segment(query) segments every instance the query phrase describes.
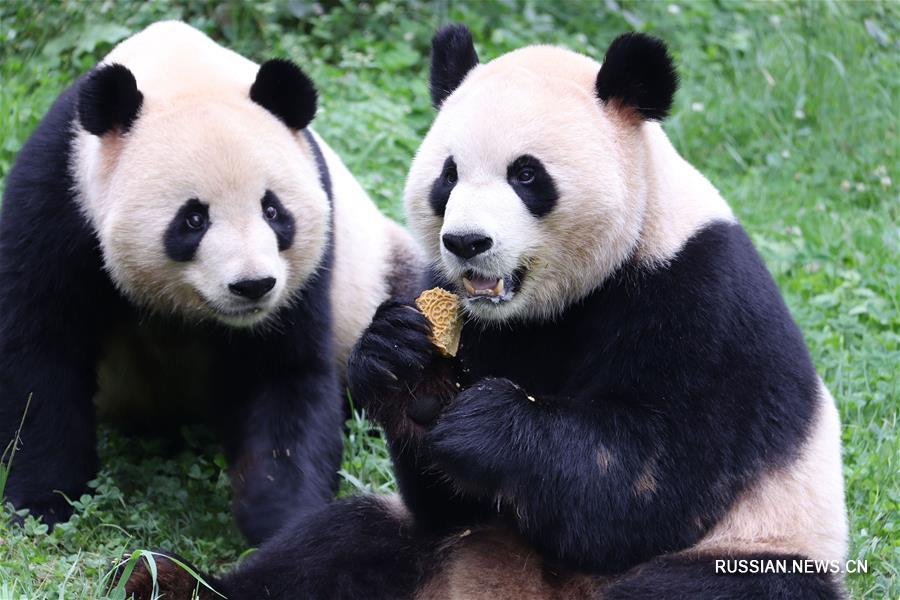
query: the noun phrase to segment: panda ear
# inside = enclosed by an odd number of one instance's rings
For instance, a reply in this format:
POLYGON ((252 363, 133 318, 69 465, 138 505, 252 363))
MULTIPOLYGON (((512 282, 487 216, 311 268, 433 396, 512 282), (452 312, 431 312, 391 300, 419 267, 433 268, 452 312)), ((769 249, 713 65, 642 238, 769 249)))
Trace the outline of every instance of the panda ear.
POLYGON ((317 107, 317 93, 311 80, 295 63, 285 59, 273 59, 263 63, 260 67, 255 81, 250 89, 250 98, 273 114, 293 130, 301 130, 308 126, 315 115, 317 107))
POLYGON ((85 130, 96 136, 102 136, 113 130, 123 133, 127 132, 139 114, 143 101, 143 95, 138 89, 134 75, 128 68, 119 64, 109 64, 94 69, 81 84, 78 94, 78 118, 85 130))
POLYGON ((430 90, 433 106, 438 109, 447 97, 459 86, 470 70, 479 64, 479 59, 475 50, 471 33, 466 26, 459 24, 452 24, 440 28, 433 37, 432 44, 430 83, 430 90))
POLYGON ((628 33, 619 36, 611 43, 596 79, 595 87, 598 98, 606 103, 612 103, 631 110, 645 120, 662 120, 669 114, 678 84, 677 72, 664 42, 654 37, 639 33, 628 33))

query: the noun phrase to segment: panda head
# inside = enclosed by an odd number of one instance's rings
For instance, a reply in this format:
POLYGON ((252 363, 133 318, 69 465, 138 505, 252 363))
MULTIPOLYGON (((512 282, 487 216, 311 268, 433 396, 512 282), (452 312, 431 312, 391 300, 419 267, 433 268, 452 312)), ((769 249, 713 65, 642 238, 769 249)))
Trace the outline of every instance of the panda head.
POLYGON ((458 24, 440 29, 432 42, 431 97, 439 112, 412 164, 405 192, 407 220, 447 282, 459 291, 469 315, 488 322, 516 318, 550 319, 593 290, 633 253, 640 237, 645 208, 643 169, 647 161, 641 133, 647 123, 667 116, 678 81, 664 43, 642 34, 626 34, 613 41, 602 65, 587 57, 561 48, 546 46, 525 47, 480 66, 468 29, 458 24))
POLYGON ((99 236, 107 271, 119 288, 142 306, 201 320, 211 318, 235 327, 259 325, 289 301, 316 269, 324 253, 330 225, 330 209, 312 151, 301 132, 315 116, 316 93, 311 82, 297 66, 285 60, 272 60, 261 65, 252 80, 237 84, 238 76, 180 90, 140 89, 133 72, 119 64, 100 65, 86 77, 79 90, 75 178, 83 205, 99 236))

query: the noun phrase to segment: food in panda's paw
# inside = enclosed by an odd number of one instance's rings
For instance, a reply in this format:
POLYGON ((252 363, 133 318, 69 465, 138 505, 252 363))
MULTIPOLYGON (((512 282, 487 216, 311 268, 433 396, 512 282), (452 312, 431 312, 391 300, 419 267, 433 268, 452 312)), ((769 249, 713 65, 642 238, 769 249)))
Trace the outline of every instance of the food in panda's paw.
POLYGON ((415 301, 417 307, 426 317, 432 325, 432 340, 444 356, 455 357, 458 350, 463 321, 459 296, 438 287, 423 292, 415 301))

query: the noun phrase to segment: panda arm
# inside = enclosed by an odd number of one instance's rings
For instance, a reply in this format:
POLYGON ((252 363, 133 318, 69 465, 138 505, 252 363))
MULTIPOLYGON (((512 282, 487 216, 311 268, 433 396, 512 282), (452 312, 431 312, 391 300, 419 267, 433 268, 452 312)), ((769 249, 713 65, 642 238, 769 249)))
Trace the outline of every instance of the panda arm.
POLYGON ((716 498, 715 485, 730 493, 742 477, 725 466, 731 461, 738 462, 727 443, 731 437, 720 432, 716 439, 696 435, 705 428, 695 416, 692 426, 674 415, 629 407, 628 400, 601 412, 593 411, 575 399, 533 397, 509 380, 487 378, 460 394, 424 440, 437 468, 460 494, 503 509, 512 516, 521 532, 550 560, 568 567, 598 572, 616 572, 669 549, 689 547, 708 528, 710 518, 723 510, 725 496, 716 498))
POLYGON ((95 474, 97 465, 93 396, 96 390, 96 369, 101 339, 115 314, 119 297, 103 270, 97 239, 77 208, 68 171, 75 87, 63 93, 22 149, 6 181, 0 226, 0 453, 12 442, 29 404, 4 496, 18 508, 29 508, 50 524, 65 519, 72 510, 61 493, 77 498, 95 474))
POLYGON ((428 421, 433 418, 447 398, 444 391, 450 386, 455 394, 456 388, 448 377, 455 368, 454 362, 438 356, 429 337, 430 328, 425 318, 409 301, 388 300, 378 308, 371 323, 351 351, 348 363, 348 382, 353 402, 384 428, 397 482, 405 503, 420 525, 428 529, 443 529, 459 523, 470 523, 482 509, 479 504, 459 494, 443 475, 432 468, 432 460, 420 442, 428 421))

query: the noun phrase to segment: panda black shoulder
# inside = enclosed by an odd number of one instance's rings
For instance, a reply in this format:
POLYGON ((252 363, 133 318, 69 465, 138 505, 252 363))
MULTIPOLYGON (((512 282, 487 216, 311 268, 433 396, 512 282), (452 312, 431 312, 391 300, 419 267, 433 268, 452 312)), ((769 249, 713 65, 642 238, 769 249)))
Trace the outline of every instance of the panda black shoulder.
MULTIPOLYGON (((786 450, 803 439, 817 393, 817 375, 800 331, 793 320, 777 286, 745 230, 738 223, 719 221, 708 224, 690 237, 670 263, 657 266, 627 265, 599 290, 596 298, 606 306, 596 314, 598 319, 613 312, 626 317, 608 331, 634 340, 631 344, 632 366, 655 364, 666 368, 641 370, 641 383, 664 390, 680 384, 696 389, 718 389, 724 397, 745 396, 751 388, 770 391, 752 395, 782 418, 782 426, 769 429, 770 441, 786 450), (734 389, 720 389, 724 381, 734 389), (780 393, 768 396, 774 389, 780 393)), ((746 410, 746 406, 734 405, 736 411, 746 410)), ((720 404, 717 411, 730 408, 720 404)))
POLYGON ((751 462, 772 464, 789 459, 806 438, 814 416, 819 382, 804 340, 781 296, 780 291, 743 227, 736 223, 719 221, 709 224, 694 234, 668 264, 654 267, 628 265, 600 290, 596 297, 603 307, 594 317, 601 320, 614 314, 618 323, 606 329, 607 335, 632 342, 623 342, 614 354, 624 373, 631 373, 632 383, 653 391, 658 399, 731 423, 747 423, 748 413, 755 413, 754 431, 740 442, 747 445, 751 462), (747 409, 752 405, 758 406, 759 414, 747 409), (770 419, 778 424, 763 424, 770 419))

